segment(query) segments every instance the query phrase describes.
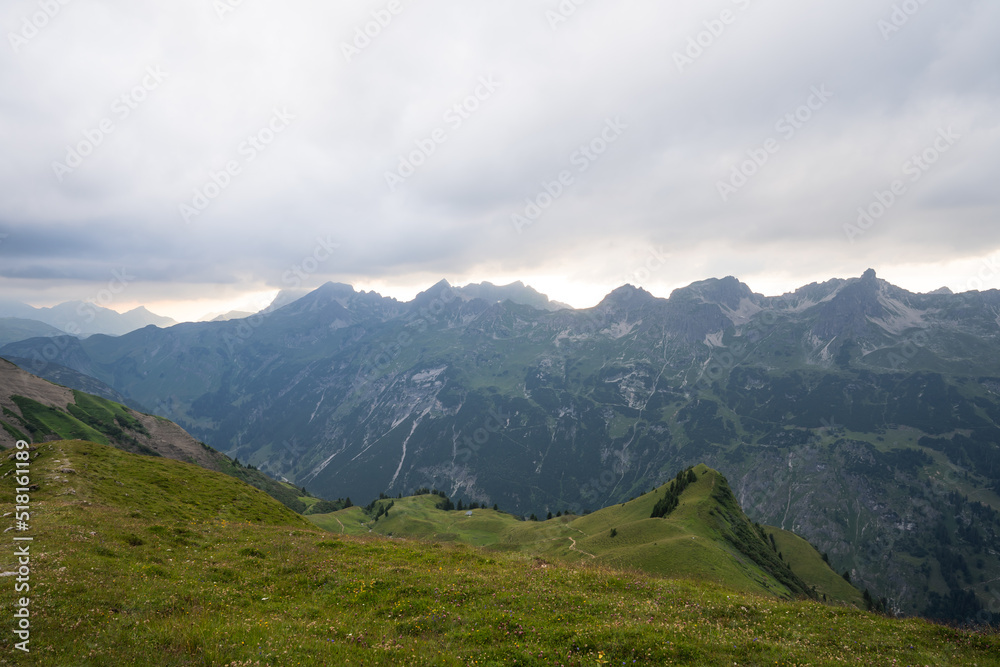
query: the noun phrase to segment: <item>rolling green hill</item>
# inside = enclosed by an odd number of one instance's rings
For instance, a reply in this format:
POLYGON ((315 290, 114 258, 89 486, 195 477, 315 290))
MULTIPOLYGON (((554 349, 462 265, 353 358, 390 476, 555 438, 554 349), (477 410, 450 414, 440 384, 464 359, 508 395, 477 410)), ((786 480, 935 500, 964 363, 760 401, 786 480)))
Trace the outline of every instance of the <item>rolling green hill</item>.
POLYGON ((650 516, 678 479, 620 505, 611 506, 581 517, 568 515, 541 521, 525 521, 494 509, 446 510, 439 508, 444 499, 434 494, 376 501, 368 508, 357 507, 307 517, 311 522, 331 532, 354 535, 375 534, 482 546, 493 552, 514 552, 573 562, 590 562, 663 576, 713 582, 732 589, 787 598, 811 596, 861 606, 862 594, 835 573, 812 546, 792 533, 754 525, 743 512, 722 475, 702 465, 691 468, 692 480, 679 494, 677 506, 664 518, 650 516), (776 532, 782 539, 777 549, 769 540, 769 533, 776 532), (780 548, 793 539, 798 548, 780 548))
MULTIPOLYGON (((326 533, 264 494, 230 477, 183 462, 136 455, 95 443, 57 441, 38 444, 30 454, 32 483, 30 531, 16 534, 32 537, 30 567, 30 654, 15 650, 13 633, 0 633, 0 665, 158 665, 476 665, 638 665, 893 664, 1000 665, 1000 637, 945 628, 914 619, 896 620, 852 609, 737 591, 711 582, 668 580, 587 560, 571 563, 520 553, 487 552, 466 546, 326 533)), ((0 495, 14 497, 14 460, 0 460, 0 495)), ((0 614, 11 619, 16 597, 12 586, 0 595, 0 614)), ((0 550, 0 574, 18 567, 11 549, 0 550)))

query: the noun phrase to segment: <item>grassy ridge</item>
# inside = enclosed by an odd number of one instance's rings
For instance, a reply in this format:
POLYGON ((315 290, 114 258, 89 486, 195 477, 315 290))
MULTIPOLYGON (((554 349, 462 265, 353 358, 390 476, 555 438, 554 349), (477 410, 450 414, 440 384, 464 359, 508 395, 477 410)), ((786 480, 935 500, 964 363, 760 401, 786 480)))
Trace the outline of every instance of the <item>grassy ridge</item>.
MULTIPOLYGON (((523 554, 486 553, 471 547, 331 534, 319 531, 269 497, 226 476, 172 460, 136 456, 94 443, 58 442, 39 445, 31 476, 41 488, 33 493, 32 654, 12 654, 11 633, 0 634, 0 665, 181 665, 204 664, 284 665, 521 665, 694 664, 707 665, 820 664, 1000 664, 1000 639, 932 626, 920 620, 896 621, 858 611, 742 593, 707 583, 659 580, 590 563, 577 565, 554 563, 523 554)), ((13 495, 12 461, 0 465, 0 494, 13 495)), ((9 618, 14 592, 0 594, 0 613, 9 618)), ((0 566, 7 572, 14 564, 6 549, 0 553, 0 566)))
POLYGON ((653 508, 667 493, 668 484, 623 504, 611 506, 582 517, 566 516, 538 522, 522 521, 511 515, 489 509, 466 511, 438 510, 439 496, 429 495, 377 501, 380 506, 392 505, 387 517, 376 519, 359 507, 307 517, 312 523, 333 533, 352 535, 378 534, 484 547, 492 551, 512 552, 579 563, 588 562, 620 568, 634 568, 650 574, 713 582, 734 590, 788 597, 826 594, 828 602, 862 605, 862 595, 830 569, 817 551, 800 539, 807 548, 785 550, 783 561, 771 545, 765 531, 747 520, 722 475, 701 464, 693 469, 695 479, 679 497, 677 507, 665 518, 650 518, 653 508))

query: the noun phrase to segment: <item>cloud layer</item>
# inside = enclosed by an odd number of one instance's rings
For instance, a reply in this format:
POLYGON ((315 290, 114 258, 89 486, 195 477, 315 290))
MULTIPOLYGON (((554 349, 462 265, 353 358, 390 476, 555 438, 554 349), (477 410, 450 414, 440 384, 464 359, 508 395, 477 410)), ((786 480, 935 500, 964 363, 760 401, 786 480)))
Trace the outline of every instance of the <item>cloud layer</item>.
POLYGON ((438 280, 524 279, 558 299, 583 306, 627 278, 658 294, 695 279, 734 274, 763 292, 874 267, 909 288, 962 287, 977 261, 1000 248, 1000 102, 1000 6, 987 0, 846 2, 819 6, 780 0, 610 4, 578 0, 490 3, 390 0, 335 6, 313 0, 179 0, 168 2, 17 0, 0 9, 6 39, 0 63, 0 288, 5 296, 24 300, 83 298, 123 266, 138 278, 125 299, 137 302, 259 291, 333 279, 405 293, 438 280), (644 268, 651 252, 668 258, 652 272, 644 268))

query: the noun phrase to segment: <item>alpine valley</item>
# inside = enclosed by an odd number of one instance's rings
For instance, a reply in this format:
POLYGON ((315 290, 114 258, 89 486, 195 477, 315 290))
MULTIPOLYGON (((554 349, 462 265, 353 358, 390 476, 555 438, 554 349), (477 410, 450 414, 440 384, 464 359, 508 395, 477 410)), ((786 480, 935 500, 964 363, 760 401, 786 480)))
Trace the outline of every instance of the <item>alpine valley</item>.
POLYGON ((642 497, 690 466, 704 464, 721 473, 751 521, 803 535, 858 587, 885 597, 893 611, 957 622, 1000 619, 1000 291, 915 294, 890 285, 870 270, 859 278, 812 284, 780 297, 760 296, 733 277, 697 282, 662 299, 630 286, 619 287, 594 308, 574 311, 523 285, 453 287, 443 281, 406 303, 332 282, 281 308, 243 319, 145 328, 120 336, 30 338, 5 345, 0 354, 39 376, 58 368, 61 382, 88 392, 98 383, 111 395, 170 419, 213 448, 325 499, 395 497, 424 488, 438 488, 452 498, 517 514, 568 513, 575 516, 642 497))

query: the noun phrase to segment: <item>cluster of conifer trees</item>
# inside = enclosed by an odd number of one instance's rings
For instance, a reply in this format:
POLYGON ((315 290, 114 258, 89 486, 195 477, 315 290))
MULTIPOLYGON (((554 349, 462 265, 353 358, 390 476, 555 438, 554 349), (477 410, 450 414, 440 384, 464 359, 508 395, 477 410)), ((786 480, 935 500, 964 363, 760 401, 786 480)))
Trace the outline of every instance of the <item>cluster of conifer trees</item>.
POLYGON ((651 514, 651 518, 661 518, 666 516, 672 512, 678 505, 680 496, 689 484, 697 481, 697 476, 692 467, 679 472, 675 478, 670 483, 663 498, 659 499, 655 505, 651 514))

